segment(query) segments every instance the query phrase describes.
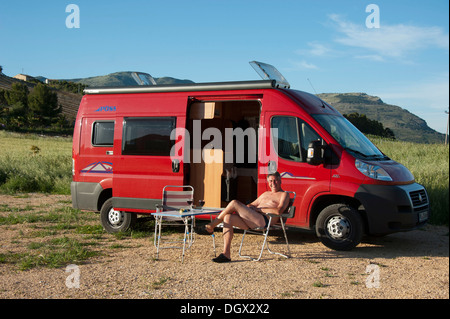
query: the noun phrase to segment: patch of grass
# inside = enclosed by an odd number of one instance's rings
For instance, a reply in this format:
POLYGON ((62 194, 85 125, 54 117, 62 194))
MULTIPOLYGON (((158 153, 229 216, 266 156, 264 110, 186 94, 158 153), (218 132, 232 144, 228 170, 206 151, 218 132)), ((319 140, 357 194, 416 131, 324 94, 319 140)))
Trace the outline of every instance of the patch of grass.
POLYGON ((27 223, 35 223, 40 221, 41 219, 39 215, 31 214, 22 214, 10 213, 9 215, 5 216, 0 216, 0 225, 11 225, 27 223))
POLYGON ((72 163, 71 156, 72 138, 64 138, 40 137, 36 135, 26 134, 19 134, 0 131, 0 150, 8 150, 8 152, 0 152, 0 192, 11 194, 19 192, 36 192, 62 194, 70 194, 71 170, 72 163), (35 152, 36 149, 40 149, 38 153, 35 152))
POLYGON ((91 251, 85 248, 83 243, 77 240, 65 237, 61 238, 56 238, 44 243, 30 243, 27 248, 33 251, 22 253, 0 254, 0 263, 5 263, 16 264, 19 270, 25 271, 35 267, 44 266, 50 268, 57 268, 74 263, 79 263, 91 257, 98 255, 98 252, 91 251))
POLYGON ((49 222, 50 223, 72 223, 78 221, 80 215, 86 214, 79 210, 68 207, 61 208, 53 210, 48 212, 44 211, 36 212, 28 212, 33 207, 29 207, 26 209, 17 209, 13 208, 8 209, 11 213, 6 216, 0 216, 0 225, 11 225, 27 223, 49 222))
POLYGON ((115 249, 121 249, 128 248, 127 246, 120 244, 114 244, 110 245, 110 248, 115 249))
POLYGON ((319 281, 315 281, 313 284, 313 287, 316 287, 321 288, 326 286, 326 285, 319 281))
POLYGON ((288 291, 281 293, 281 297, 285 297, 287 298, 292 297, 295 295, 291 292, 288 291))
POLYGON ((163 277, 165 276, 161 277, 158 281, 153 282, 151 286, 154 289, 160 289, 166 282, 170 280, 170 277, 163 277))
MULTIPOLYGON (((145 238, 150 237, 154 229, 154 225, 155 221, 152 219, 144 217, 140 217, 137 222, 133 229, 125 232, 120 232, 112 234, 116 239, 121 240, 132 238, 132 239, 145 238)), ((180 232, 180 227, 164 227, 163 235, 167 235, 180 232)))
POLYGON ((83 234, 98 235, 104 234, 105 232, 102 226, 100 225, 79 225, 78 227, 77 225, 75 232, 79 234, 83 234))
POLYGON ((27 270, 36 267, 44 267, 55 268, 74 263, 80 263, 91 257, 99 255, 99 251, 94 251, 88 248, 97 245, 97 242, 90 242, 86 240, 85 236, 79 236, 75 238, 71 235, 99 235, 103 234, 103 228, 99 225, 90 225, 92 213, 85 213, 67 206, 57 208, 47 211, 33 211, 34 207, 27 207, 28 210, 24 209, 15 209, 3 204, 1 209, 11 212, 5 216, 0 216, 0 226, 8 226, 21 224, 32 231, 27 231, 23 227, 17 232, 22 241, 14 240, 17 245, 24 245, 27 250, 23 252, 9 251, 0 255, 0 263, 15 264, 19 270, 27 270), (35 238, 40 238, 43 240, 30 242, 29 241, 35 238))

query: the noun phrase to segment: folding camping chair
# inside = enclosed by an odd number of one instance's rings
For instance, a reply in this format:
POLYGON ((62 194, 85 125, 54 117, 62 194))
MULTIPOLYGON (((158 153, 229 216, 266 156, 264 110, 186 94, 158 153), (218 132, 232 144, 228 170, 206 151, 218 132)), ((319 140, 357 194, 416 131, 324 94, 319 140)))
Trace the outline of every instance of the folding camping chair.
MULTIPOLYGON (((183 257, 187 240, 188 248, 192 245, 194 239, 193 234, 194 234, 193 229, 195 218, 189 217, 175 217, 155 216, 156 221, 155 226, 154 244, 157 249, 157 259, 159 254, 159 249, 170 248, 183 248, 183 257), (162 240, 161 235, 161 227, 163 223, 166 225, 185 226, 185 234, 182 242, 184 246, 160 246, 162 240), (189 226, 189 221, 191 222, 189 226)), ((189 209, 191 208, 187 201, 193 201, 194 189, 192 186, 188 185, 176 186, 172 185, 168 185, 163 188, 162 195, 162 205, 156 205, 157 209, 157 213, 165 211, 177 211, 181 209, 189 209)), ((180 243, 180 241, 165 241, 163 242, 172 244, 176 243, 180 243)))
POLYGON ((285 222, 283 219, 293 218, 295 214, 295 206, 293 206, 294 201, 296 197, 296 193, 291 191, 286 191, 290 197, 289 205, 285 211, 280 217, 280 222, 283 232, 286 243, 288 255, 277 252, 270 251, 269 245, 267 239, 270 230, 279 227, 278 224, 274 225, 271 225, 272 218, 280 216, 273 214, 267 214, 269 218, 269 222, 267 228, 259 228, 244 230, 239 250, 239 256, 243 258, 248 258, 256 261, 260 260, 265 247, 266 245, 268 250, 271 254, 276 254, 288 258, 290 257, 290 249, 285 227, 285 222), (247 233, 260 235, 264 235, 264 240, 261 249, 260 253, 257 259, 250 256, 246 256, 241 254, 242 249, 244 242, 245 236, 247 233))

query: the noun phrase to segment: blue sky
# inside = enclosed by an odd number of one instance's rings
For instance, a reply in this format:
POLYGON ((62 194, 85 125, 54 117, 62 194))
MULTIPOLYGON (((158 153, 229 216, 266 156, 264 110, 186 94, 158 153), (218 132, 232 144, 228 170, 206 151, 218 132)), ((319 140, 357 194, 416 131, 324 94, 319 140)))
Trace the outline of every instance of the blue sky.
POLYGON ((446 131, 449 96, 449 6, 448 0, 407 1, 401 0, 389 1, 367 0, 328 1, 284 0, 272 1, 260 0, 220 1, 216 0, 114 1, 57 0, 31 1, 1 1, 0 6, 0 62, 6 75, 13 76, 20 73, 51 78, 73 78, 95 76, 121 71, 143 71, 157 77, 168 76, 202 82, 245 80, 260 79, 247 62, 254 60, 270 63, 277 67, 294 88, 314 93, 343 92, 363 92, 380 97, 384 102, 398 105, 425 119, 430 127, 442 133, 446 131), (72 3, 80 8, 80 28, 67 28, 66 19, 72 12, 66 13, 66 6, 72 3), (368 28, 365 21, 374 11, 366 12, 366 6, 376 4, 379 10, 379 28, 368 28))

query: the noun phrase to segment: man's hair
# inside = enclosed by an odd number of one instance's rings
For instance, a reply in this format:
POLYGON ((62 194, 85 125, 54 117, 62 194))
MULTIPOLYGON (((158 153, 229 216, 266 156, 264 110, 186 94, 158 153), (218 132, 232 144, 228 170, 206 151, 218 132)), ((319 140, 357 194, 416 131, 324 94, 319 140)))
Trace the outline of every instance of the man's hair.
POLYGON ((267 176, 267 180, 270 176, 273 176, 278 179, 281 179, 281 176, 279 172, 277 170, 276 172, 268 174, 267 176))

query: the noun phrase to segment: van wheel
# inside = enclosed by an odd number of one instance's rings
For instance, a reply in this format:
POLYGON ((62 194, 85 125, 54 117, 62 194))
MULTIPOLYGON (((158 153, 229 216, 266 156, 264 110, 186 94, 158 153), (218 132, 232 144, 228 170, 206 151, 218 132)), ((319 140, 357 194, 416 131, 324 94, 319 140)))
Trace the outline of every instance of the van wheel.
POLYGON ((137 217, 135 213, 125 212, 119 211, 114 209, 112 203, 112 197, 111 199, 106 200, 101 209, 100 213, 101 223, 104 229, 109 233, 124 232, 133 227, 136 221, 137 217))
POLYGON ((361 217, 353 207, 345 204, 335 204, 329 206, 322 210, 317 219, 316 224, 316 234, 324 245, 335 250, 350 250, 357 246, 361 241, 363 233, 363 226, 361 217))

